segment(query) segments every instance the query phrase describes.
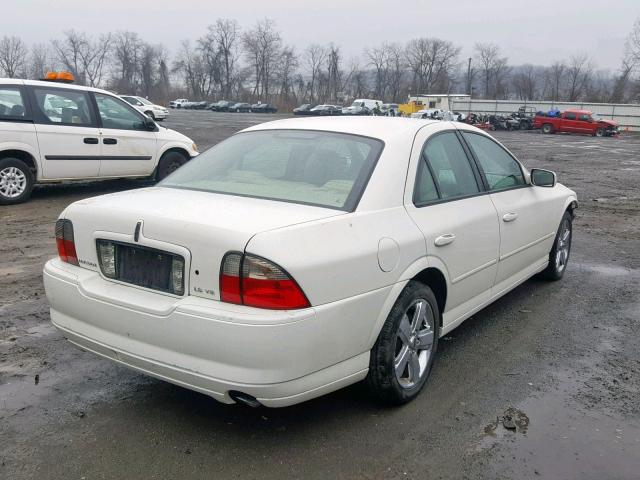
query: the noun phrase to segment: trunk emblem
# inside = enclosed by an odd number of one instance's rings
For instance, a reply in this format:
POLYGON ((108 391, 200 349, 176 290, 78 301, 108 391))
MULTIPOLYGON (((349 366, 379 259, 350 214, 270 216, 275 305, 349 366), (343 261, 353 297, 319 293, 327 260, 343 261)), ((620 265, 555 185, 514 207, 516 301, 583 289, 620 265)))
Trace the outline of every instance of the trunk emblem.
POLYGON ((134 233, 134 241, 137 242, 139 241, 139 238, 142 225, 142 221, 138 221, 140 222, 137 222, 134 233))

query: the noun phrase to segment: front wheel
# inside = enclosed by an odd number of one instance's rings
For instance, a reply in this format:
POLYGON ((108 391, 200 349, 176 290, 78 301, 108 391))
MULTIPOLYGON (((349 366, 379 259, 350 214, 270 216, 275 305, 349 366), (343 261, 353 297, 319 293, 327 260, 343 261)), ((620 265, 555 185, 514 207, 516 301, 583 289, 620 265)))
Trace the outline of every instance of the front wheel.
POLYGON ((413 400, 423 388, 431 371, 437 349, 440 320, 440 314, 436 299, 431 289, 420 282, 410 281, 396 301, 387 319, 371 352, 369 372, 367 380, 370 389, 375 396, 388 403, 399 405, 413 400))
POLYGON ((171 151, 164 154, 160 160, 157 168, 156 175, 156 180, 160 181, 175 171, 188 161, 188 158, 183 154, 179 152, 175 151, 171 151))
POLYGON ((597 137, 603 137, 604 135, 604 130, 605 129, 601 128, 596 129, 594 136, 595 135, 597 137))
POLYGON ((33 172, 21 159, 9 158, 0 159, 0 205, 16 204, 26 201, 30 196, 35 181, 33 172))
POLYGON ((549 263, 545 270, 540 273, 541 278, 549 280, 558 280, 562 278, 566 269, 570 255, 572 236, 572 216, 569 211, 565 211, 559 226, 552 249, 549 254, 549 263))

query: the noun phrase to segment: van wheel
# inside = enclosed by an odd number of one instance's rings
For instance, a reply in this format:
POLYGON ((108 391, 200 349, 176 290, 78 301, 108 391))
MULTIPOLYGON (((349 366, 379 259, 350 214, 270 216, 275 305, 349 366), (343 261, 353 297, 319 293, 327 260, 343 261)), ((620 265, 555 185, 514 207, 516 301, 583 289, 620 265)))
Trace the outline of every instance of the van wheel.
POLYGON ((0 160, 0 205, 18 204, 25 201, 30 197, 35 180, 34 175, 30 168, 21 160, 15 158, 7 157, 0 160))
POLYGON ((420 282, 410 281, 395 303, 370 354, 370 365, 367 380, 370 389, 375 396, 385 402, 398 405, 406 403, 414 399, 424 387, 433 365, 438 343, 440 316, 436 299, 431 289, 420 282))
POLYGON ((552 133, 553 129, 552 125, 550 124, 544 124, 541 129, 542 133, 547 134, 548 134, 552 133))
POLYGON ((171 151, 165 153, 161 158, 158 165, 156 173, 156 180, 160 181, 175 171, 188 161, 188 158, 183 154, 179 152, 175 151, 171 151))

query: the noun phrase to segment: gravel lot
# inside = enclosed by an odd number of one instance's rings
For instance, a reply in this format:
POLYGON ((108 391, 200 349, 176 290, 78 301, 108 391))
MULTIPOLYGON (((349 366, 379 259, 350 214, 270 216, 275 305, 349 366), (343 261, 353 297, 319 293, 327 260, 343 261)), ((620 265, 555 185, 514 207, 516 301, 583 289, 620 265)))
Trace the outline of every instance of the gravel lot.
MULTIPOLYGON (((574 226, 574 244, 568 270, 563 281, 549 284, 532 279, 470 319, 443 340, 428 387, 416 401, 401 408, 384 408, 369 399, 361 384, 294 407, 273 410, 221 405, 204 396, 133 372, 73 347, 51 326, 41 278, 42 264, 55 254, 54 221, 67 204, 85 197, 149 184, 142 181, 113 181, 37 188, 30 203, 0 208, 2 239, 0 257, 0 478, 94 479, 137 478, 513 478, 638 479, 640 462, 640 225, 640 134, 626 134, 618 138, 596 138, 506 131, 495 135, 527 165, 553 169, 563 183, 577 190, 581 204, 574 226), (516 431, 505 428, 505 416, 514 418, 516 431)), ((165 124, 192 137, 203 150, 243 127, 283 116, 176 111, 165 124)))

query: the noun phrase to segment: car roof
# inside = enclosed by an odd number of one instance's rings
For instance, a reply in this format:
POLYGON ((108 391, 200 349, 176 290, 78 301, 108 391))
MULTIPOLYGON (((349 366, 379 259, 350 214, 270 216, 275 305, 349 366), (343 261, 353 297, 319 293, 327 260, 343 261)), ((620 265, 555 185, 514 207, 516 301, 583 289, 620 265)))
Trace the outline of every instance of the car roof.
POLYGON ((83 86, 71 83, 66 83, 51 81, 33 80, 11 79, 0 79, 0 82, 6 84, 20 84, 53 88, 57 88, 72 89, 86 91, 91 91, 116 96, 111 92, 97 88, 87 86, 83 86))
POLYGON ((313 130, 352 134, 376 138, 387 142, 403 136, 412 138, 424 126, 437 122, 436 120, 427 120, 393 117, 315 117, 299 119, 297 118, 278 120, 264 123, 247 128, 242 132, 251 131, 281 129, 313 130))
POLYGON ((564 111, 564 113, 568 113, 585 114, 589 114, 593 113, 589 110, 572 109, 568 109, 564 111))

